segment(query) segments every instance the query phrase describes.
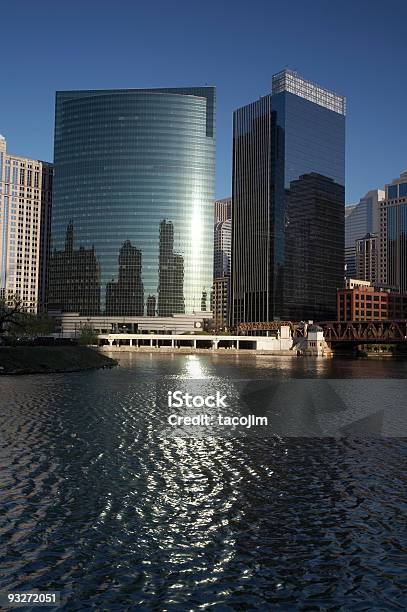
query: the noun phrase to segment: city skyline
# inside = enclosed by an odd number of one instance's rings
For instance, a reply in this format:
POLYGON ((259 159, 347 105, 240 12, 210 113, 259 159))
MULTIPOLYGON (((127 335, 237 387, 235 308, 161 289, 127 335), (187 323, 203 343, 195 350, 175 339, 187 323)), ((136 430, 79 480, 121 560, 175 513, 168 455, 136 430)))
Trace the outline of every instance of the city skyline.
POLYGON ((402 29, 407 8, 403 2, 392 2, 393 11, 375 1, 369 4, 369 21, 362 3, 345 2, 332 19, 332 9, 321 11, 318 1, 306 7, 299 1, 278 8, 279 28, 273 29, 273 37, 264 36, 271 16, 275 22, 273 7, 267 2, 254 2, 256 18, 248 25, 247 12, 238 1, 233 10, 210 2, 197 24, 182 0, 174 8, 160 1, 151 6, 133 6, 128 2, 121 2, 121 11, 111 11, 109 2, 100 2, 96 14, 90 6, 81 6, 81 20, 76 20, 76 11, 47 2, 42 3, 43 9, 28 5, 24 7, 24 19, 20 20, 21 4, 5 8, 5 23, 19 23, 21 39, 25 41, 21 46, 12 45, 12 28, 5 28, 2 35, 5 47, 13 48, 13 62, 4 65, 7 84, 0 101, 0 132, 7 138, 10 152, 52 162, 53 110, 55 91, 68 89, 179 86, 215 85, 218 89, 218 146, 216 199, 226 197, 231 194, 231 153, 232 111, 269 92, 272 74, 287 66, 329 88, 343 92, 348 98, 346 203, 356 203, 369 189, 378 188, 392 180, 406 169, 402 146, 407 134, 403 105, 405 83, 397 76, 404 73, 406 44, 402 29), (25 50, 35 46, 37 63, 47 68, 40 71, 28 70, 30 57, 25 50), (203 40, 216 39, 214 49, 194 44, 200 34, 203 40), (25 81, 17 80, 12 66, 16 61, 25 74, 25 81), (397 82, 397 95, 389 95, 385 82, 397 82), (386 121, 390 116, 398 127, 396 140, 386 121), (42 41, 37 35, 38 27, 47 26, 47 37, 42 41), (170 10, 173 26, 168 32, 164 24, 170 10), (30 87, 30 105, 26 103, 26 86, 30 87), (292 13, 296 16, 296 26, 292 26, 292 13), (112 43, 105 45, 107 32, 112 43), (369 44, 376 31, 375 45, 369 44), (58 26, 62 21, 66 27, 66 32, 58 26), (386 149, 386 157, 377 153, 386 149), (158 7, 162 18, 156 19, 158 7), (239 45, 233 44, 239 34, 239 45), (230 26, 224 29, 225 18, 230 26), (71 46, 74 32, 75 47, 71 46), (125 9, 126 19, 121 18, 125 9))
POLYGON ((56 2, 5 2, 1 12, 2 88, 0 103, 0 408, 1 545, 0 609, 46 607, 63 610, 401 610, 406 599, 402 569, 405 565, 403 476, 407 431, 403 399, 407 393, 407 127, 406 114, 407 0, 271 1, 112 0, 56 2))
MULTIPOLYGON (((213 203, 215 216, 227 216, 230 231, 231 198, 213 200, 215 125, 215 92, 213 87, 198 88, 171 88, 69 91, 57 92, 55 147, 55 161, 61 166, 60 181, 62 188, 57 190, 57 242, 50 245, 51 310, 78 311, 81 315, 136 316, 166 316, 207 311, 211 300, 209 274, 206 283, 199 283, 196 273, 203 266, 209 268, 210 257, 189 260, 180 244, 192 227, 206 232, 208 246, 213 203), (143 266, 145 253, 139 247, 145 238, 143 216, 146 204, 159 215, 160 231, 159 261, 156 246, 147 259, 147 277, 143 266), (193 165, 193 156, 199 150, 196 127, 202 123, 200 130, 205 137, 200 143, 213 141, 206 154, 206 143, 194 172, 185 180, 193 165), (194 287, 192 302, 183 289, 189 266, 194 287), (113 255, 111 230, 115 224, 121 239, 113 255), (170 182, 161 175, 168 162, 168 151, 172 154, 170 182), (100 234, 101 210, 109 215, 109 227, 100 234), (171 219, 165 219, 171 201, 177 203, 171 219), (197 178, 202 181, 202 204, 198 203, 197 178), (192 195, 193 217, 184 224, 192 195), (95 236, 103 255, 103 266, 95 248, 95 236), (174 191, 176 173, 184 191, 174 191), (77 229, 81 239, 76 251, 73 246, 77 229), (123 221, 123 212, 132 214, 128 219, 132 229, 123 221), (182 225, 174 228, 175 217, 179 217, 182 225), (163 187, 168 190, 167 198, 162 199, 163 187), (75 228, 71 216, 80 220, 75 228), (141 232, 128 236, 137 227, 141 232), (150 285, 144 293, 144 280, 150 285), (179 150, 175 158, 174 142, 179 150), (184 208, 178 206, 184 196, 184 208), (169 246, 164 248, 163 235, 169 246), (116 193, 119 182, 123 189, 116 193)), ((271 129, 281 131, 266 146, 274 157, 274 150, 283 143, 285 163, 271 161, 272 173, 284 181, 275 185, 272 232, 277 254, 286 250, 286 256, 273 256, 274 280, 264 304, 270 304, 259 318, 266 320, 282 316, 287 319, 333 319, 334 293, 341 286, 343 278, 343 245, 328 238, 324 247, 309 238, 324 233, 327 216, 318 230, 316 225, 326 209, 339 237, 344 219, 336 219, 336 212, 343 214, 343 195, 324 180, 333 181, 344 188, 344 120, 346 113, 346 98, 288 69, 273 75, 272 93, 234 113, 250 109, 237 135, 245 135, 255 107, 267 105, 260 115, 270 113, 271 129), (323 253, 332 254, 331 268, 324 273, 319 262, 327 260, 323 253), (282 298, 281 280, 291 278, 284 291, 291 299, 282 298), (332 305, 327 309, 324 303, 332 292, 332 305), (304 218, 304 201, 309 214, 304 218)), ((378 210, 374 213, 371 195, 375 194, 377 207, 384 191, 371 189, 357 205, 348 207, 345 217, 358 239, 350 241, 360 254, 358 268, 350 277, 377 282, 379 274, 379 255, 370 257, 372 245, 378 250, 378 238, 368 233, 377 232, 378 210), (360 226, 362 208, 365 228, 360 226)), ((390 285, 405 290, 403 254, 398 264, 399 252, 404 254, 404 215, 391 257, 393 278, 390 285)), ((404 171, 389 189, 389 198, 406 196, 404 171)), ((217 271, 216 255, 214 278, 229 277, 230 267, 217 271)), ((385 263, 384 240, 382 235, 380 265, 385 263)), ((240 283, 249 276, 238 273, 240 283)), ((191 252, 198 253, 195 235, 194 245, 191 252)), ((381 283, 387 285, 387 279, 381 274, 381 283)), ((42 253, 43 266, 48 245, 42 253)), ((250 171, 243 183, 250 183, 250 171)), ((222 288, 221 303, 227 292, 222 288)), ((247 319, 246 313, 235 320, 247 319)), ((8 196, 7 184, 2 191, 8 196)), ((5 201, 4 220, 8 209, 5 201)), ((235 148, 235 160, 240 156, 235 148)))

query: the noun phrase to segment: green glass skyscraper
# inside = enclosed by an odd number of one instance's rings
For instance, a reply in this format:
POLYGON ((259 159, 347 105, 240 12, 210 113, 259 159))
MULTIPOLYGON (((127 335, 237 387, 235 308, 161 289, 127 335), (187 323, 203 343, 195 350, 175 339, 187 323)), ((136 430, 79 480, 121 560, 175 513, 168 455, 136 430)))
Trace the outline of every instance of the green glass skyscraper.
POLYGON ((202 307, 202 296, 209 293, 212 282, 213 250, 213 210, 215 167, 215 89, 211 87, 197 88, 143 89, 57 92, 54 148, 55 174, 47 307, 83 315, 132 316, 170 316, 174 314, 199 312, 202 307))

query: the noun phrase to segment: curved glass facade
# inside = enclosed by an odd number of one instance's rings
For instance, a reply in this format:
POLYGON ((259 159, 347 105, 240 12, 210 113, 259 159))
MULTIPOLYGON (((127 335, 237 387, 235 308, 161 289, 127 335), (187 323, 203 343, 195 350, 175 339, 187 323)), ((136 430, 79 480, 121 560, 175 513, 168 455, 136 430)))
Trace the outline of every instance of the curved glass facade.
POLYGON ((205 88, 57 92, 54 153, 55 171, 48 295, 48 307, 89 315, 104 314, 112 316, 170 316, 176 313, 193 313, 209 308, 205 296, 209 296, 212 283, 213 251, 213 210, 215 167, 215 127, 214 122, 215 88, 205 88))

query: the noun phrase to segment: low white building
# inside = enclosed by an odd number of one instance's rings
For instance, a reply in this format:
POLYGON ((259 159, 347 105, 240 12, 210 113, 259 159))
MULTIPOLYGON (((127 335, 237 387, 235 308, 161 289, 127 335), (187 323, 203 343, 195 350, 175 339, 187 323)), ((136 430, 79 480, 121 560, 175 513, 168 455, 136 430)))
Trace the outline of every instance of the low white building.
POLYGON ((205 334, 173 334, 151 333, 145 334, 111 333, 98 335, 98 344, 108 350, 116 350, 125 351, 158 349, 163 350, 196 350, 200 349, 209 350, 245 350, 285 354, 292 354, 293 342, 289 326, 282 326, 276 337, 268 336, 217 335, 205 334))
POLYGON ((169 317, 125 316, 107 316, 103 315, 93 316, 84 316, 74 312, 55 311, 49 311, 49 315, 55 319, 58 333, 62 336, 74 338, 80 336, 82 327, 86 326, 91 327, 96 334, 123 333, 133 334, 138 333, 189 333, 205 329, 212 319, 212 312, 197 312, 193 314, 175 314, 169 317))

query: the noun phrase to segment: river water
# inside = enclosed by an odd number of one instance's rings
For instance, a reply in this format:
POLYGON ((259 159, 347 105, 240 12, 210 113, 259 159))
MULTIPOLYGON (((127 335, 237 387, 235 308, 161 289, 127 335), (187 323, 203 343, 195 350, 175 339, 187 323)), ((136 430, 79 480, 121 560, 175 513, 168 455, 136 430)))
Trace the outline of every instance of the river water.
POLYGON ((65 610, 196 610, 211 607, 223 610, 405 610, 407 606, 405 465, 407 445, 401 436, 313 435, 311 429, 290 435, 245 435, 174 437, 164 435, 161 426, 168 410, 156 400, 161 391, 189 385, 223 390, 234 381, 250 381, 251 388, 267 389, 267 385, 304 381, 314 389, 323 380, 339 381, 368 398, 371 393, 388 404, 407 397, 407 362, 299 359, 256 356, 123 354, 117 369, 67 374, 0 378, 0 591, 59 591, 65 610))

